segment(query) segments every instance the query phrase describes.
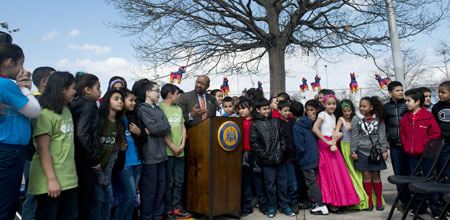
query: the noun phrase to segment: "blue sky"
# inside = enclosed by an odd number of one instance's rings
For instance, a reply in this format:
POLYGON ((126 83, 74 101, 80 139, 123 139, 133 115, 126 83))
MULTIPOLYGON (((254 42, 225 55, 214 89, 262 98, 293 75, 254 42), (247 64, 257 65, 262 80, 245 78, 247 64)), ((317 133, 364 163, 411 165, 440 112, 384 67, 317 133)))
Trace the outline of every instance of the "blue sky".
MULTIPOLYGON (((87 71, 100 76, 103 91, 106 91, 106 84, 112 75, 121 75, 130 81, 139 77, 136 75, 152 77, 153 70, 146 70, 146 64, 139 63, 135 58, 131 42, 135 37, 125 36, 117 30, 107 26, 106 23, 121 21, 120 12, 101 0, 88 0, 66 1, 49 0, 35 1, 16 0, 12 1, 2 1, 2 7, 0 7, 0 21, 7 21, 11 29, 20 28, 19 32, 13 33, 14 42, 22 47, 25 53, 25 68, 30 71, 39 66, 52 66, 59 70, 66 70, 73 73, 77 71, 87 71)), ((370 80, 376 70, 371 61, 349 55, 342 55, 338 64, 328 64, 320 61, 317 69, 313 67, 315 57, 299 57, 285 61, 288 75, 286 88, 288 92, 299 92, 298 86, 301 82, 301 77, 307 77, 309 84, 313 79, 317 70, 322 78, 322 88, 326 84, 324 64, 327 64, 328 82, 332 89, 347 88, 350 79, 349 72, 356 72, 360 86, 364 86, 366 81, 370 80)), ((420 35, 402 44, 418 48, 421 53, 427 54, 427 65, 434 66, 443 65, 432 49, 436 47, 438 40, 450 40, 450 23, 446 21, 430 35, 420 35)), ((255 86, 258 79, 264 82, 263 87, 268 91, 269 81, 268 74, 266 76, 252 77, 229 77, 229 83, 232 94, 236 94, 238 90, 255 86)), ((184 79, 179 86, 186 91, 193 89, 193 79, 184 79)), ((211 88, 219 88, 222 83, 222 76, 212 76, 211 88)), ((178 67, 174 66, 158 68, 159 72, 177 71, 178 67)), ((268 73, 268 66, 264 64, 261 73, 268 73)), ((310 92, 306 95, 310 97, 314 94, 310 92)))

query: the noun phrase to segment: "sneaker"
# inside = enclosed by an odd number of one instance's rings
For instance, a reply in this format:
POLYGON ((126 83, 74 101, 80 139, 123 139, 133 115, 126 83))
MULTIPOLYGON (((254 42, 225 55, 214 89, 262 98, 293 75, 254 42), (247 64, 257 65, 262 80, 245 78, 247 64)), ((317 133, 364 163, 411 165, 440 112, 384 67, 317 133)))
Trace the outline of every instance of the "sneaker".
POLYGON ((274 218, 276 215, 276 211, 277 210, 271 209, 267 212, 269 213, 267 214, 269 218, 274 218))
MULTIPOLYGON (((417 215, 420 215, 427 214, 426 209, 423 209, 419 210, 417 215)), ((416 212, 416 210, 412 210, 412 212, 410 212, 410 216, 414 216, 414 215, 416 212)))
POLYGON ((249 215, 253 213, 253 211, 244 211, 242 212, 241 213, 241 217, 244 217, 249 215))
POLYGON ((164 219, 167 220, 176 220, 178 219, 177 215, 176 215, 172 212, 168 212, 163 214, 164 215, 164 219))
POLYGON ((396 205, 397 210, 401 212, 402 213, 404 213, 406 209, 406 204, 403 203, 399 201, 396 205))
POLYGON ((292 204, 290 207, 295 214, 298 214, 299 213, 299 209, 298 204, 292 204))
POLYGON ((173 212, 178 218, 179 219, 186 219, 191 217, 191 214, 188 212, 180 208, 179 209, 175 209, 173 212))
POLYGON ((264 215, 268 215, 268 210, 267 209, 263 209, 261 208, 259 209, 262 214, 264 215))
POLYGON ((385 207, 381 204, 377 204, 376 206, 376 210, 379 211, 383 211, 385 207))
POLYGON ((320 205, 314 205, 313 209, 309 212, 312 214, 317 215, 328 215, 329 213, 328 209, 326 205, 318 206, 320 205))
POLYGON ((288 216, 290 217, 294 217, 295 215, 295 213, 293 212, 291 208, 285 208, 287 209, 283 210, 283 213, 288 216))

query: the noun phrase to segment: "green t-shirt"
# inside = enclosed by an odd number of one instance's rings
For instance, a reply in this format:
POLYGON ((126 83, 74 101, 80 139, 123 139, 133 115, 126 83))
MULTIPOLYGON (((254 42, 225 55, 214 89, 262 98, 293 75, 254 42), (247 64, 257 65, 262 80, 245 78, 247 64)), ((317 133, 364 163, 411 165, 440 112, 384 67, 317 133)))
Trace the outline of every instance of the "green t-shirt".
POLYGON ((102 169, 110 159, 114 145, 116 142, 117 129, 116 124, 117 123, 113 122, 106 118, 100 118, 100 127, 99 125, 100 132, 101 152, 100 157, 101 165, 102 169))
MULTIPOLYGON (((78 186, 78 179, 75 166, 74 153, 74 128, 71 111, 65 106, 61 115, 57 114, 51 110, 47 109, 42 109, 39 117, 33 121, 33 136, 34 138, 40 135, 46 134, 50 135, 50 140, 49 149, 53 164, 54 171, 62 191, 74 188, 78 186)), ((30 169, 29 180, 28 193, 34 195, 44 194, 48 193, 48 183, 44 172, 42 168, 38 151, 33 156, 30 169)), ((37 143, 35 138, 34 141, 34 145, 37 149, 37 143)))
MULTIPOLYGON (((168 119, 169 123, 171 127, 171 131, 168 136, 167 136, 170 141, 177 146, 180 146, 182 143, 182 125, 184 122, 184 118, 182 114, 182 109, 178 106, 176 105, 168 106, 162 102, 159 106, 163 111, 168 119)), ((170 156, 175 156, 174 152, 168 147, 170 146, 166 146, 167 155, 170 156)), ((184 150, 177 156, 180 157, 184 156, 184 150)))

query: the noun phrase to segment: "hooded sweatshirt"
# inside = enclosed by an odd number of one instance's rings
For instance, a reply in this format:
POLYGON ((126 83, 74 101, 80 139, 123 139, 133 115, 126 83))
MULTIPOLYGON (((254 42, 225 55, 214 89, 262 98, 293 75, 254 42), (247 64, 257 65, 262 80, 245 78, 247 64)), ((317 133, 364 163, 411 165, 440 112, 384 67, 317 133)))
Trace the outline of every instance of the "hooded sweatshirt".
POLYGON ((142 151, 144 162, 144 164, 157 164, 166 161, 168 158, 166 149, 166 145, 163 138, 169 134, 171 130, 171 127, 166 116, 159 106, 155 105, 151 105, 147 103, 142 103, 138 108, 138 117, 142 122, 144 126, 148 129, 150 133, 147 137, 147 141, 142 147, 142 151))
POLYGON ((423 107, 415 114, 411 111, 405 114, 400 123, 400 132, 401 142, 406 154, 410 155, 414 157, 419 157, 424 151, 427 144, 429 140, 435 138, 439 138, 441 134, 440 129, 436 121, 431 113, 423 107))
POLYGON ((317 140, 315 135, 312 130, 313 126, 313 121, 309 119, 305 114, 300 119, 296 121, 292 128, 293 138, 296 150, 296 159, 300 166, 301 170, 308 170, 313 169, 318 167, 319 157, 319 152, 317 144, 317 140))

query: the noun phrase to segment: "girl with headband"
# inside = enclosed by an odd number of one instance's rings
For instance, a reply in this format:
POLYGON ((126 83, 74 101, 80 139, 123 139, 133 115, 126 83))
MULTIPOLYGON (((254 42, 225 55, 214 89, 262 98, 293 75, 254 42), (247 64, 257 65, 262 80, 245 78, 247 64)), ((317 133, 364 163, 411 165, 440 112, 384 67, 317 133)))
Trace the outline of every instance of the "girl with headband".
POLYGON ((339 207, 352 205, 360 203, 360 200, 355 190, 346 165, 341 154, 337 149, 336 145, 337 141, 342 137, 342 133, 338 132, 334 132, 336 127, 336 116, 333 114, 336 109, 337 100, 335 96, 331 94, 324 96, 323 99, 325 110, 320 112, 313 127, 313 131, 318 138, 319 158, 319 170, 318 181, 323 197, 322 202, 329 205, 330 212, 337 213, 341 213, 341 209, 339 207))

